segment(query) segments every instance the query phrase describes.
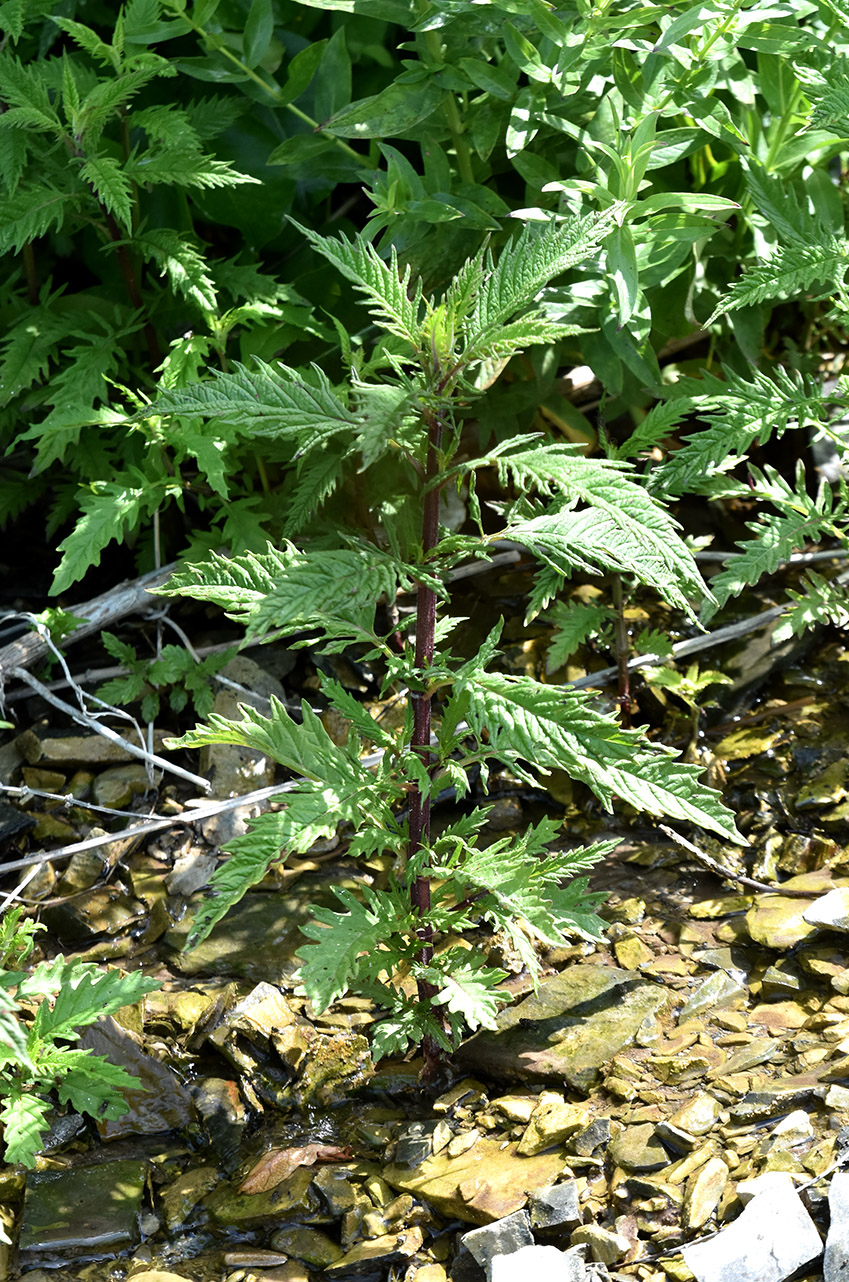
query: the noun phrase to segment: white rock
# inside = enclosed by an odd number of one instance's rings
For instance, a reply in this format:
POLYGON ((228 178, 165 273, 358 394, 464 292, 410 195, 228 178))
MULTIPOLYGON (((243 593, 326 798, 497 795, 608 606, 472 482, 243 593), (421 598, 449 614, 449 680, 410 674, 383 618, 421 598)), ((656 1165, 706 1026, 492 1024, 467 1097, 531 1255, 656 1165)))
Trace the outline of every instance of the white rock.
POLYGON ((563 1252, 552 1246, 530 1245, 508 1255, 495 1257, 491 1263, 489 1282, 588 1282, 589 1278, 586 1266, 579 1252, 575 1250, 563 1252))
POLYGON ((682 1256, 698 1282, 785 1282, 799 1270, 812 1264, 822 1253, 822 1243, 815 1225, 790 1181, 786 1179, 765 1192, 759 1193, 744 1209, 740 1216, 712 1239, 683 1247, 682 1256))
POLYGON ((793 1111, 776 1123, 771 1132, 772 1136, 792 1140, 793 1144, 814 1138, 814 1130, 808 1113, 802 1109, 793 1111))
POLYGON ((840 931, 849 931, 849 887, 840 887, 832 890, 815 900, 813 904, 803 912, 802 916, 804 921, 812 925, 823 926, 840 931))
POLYGON ((787 1187, 794 1188, 792 1178, 787 1172, 770 1171, 748 1180, 740 1181, 736 1186, 736 1194, 741 1203, 745 1206, 761 1193, 769 1195, 787 1187))
POLYGON ((826 1243, 823 1266, 823 1274, 824 1282, 844 1282, 849 1276, 849 1172, 837 1172, 832 1178, 829 1189, 829 1200, 830 1222, 826 1243))

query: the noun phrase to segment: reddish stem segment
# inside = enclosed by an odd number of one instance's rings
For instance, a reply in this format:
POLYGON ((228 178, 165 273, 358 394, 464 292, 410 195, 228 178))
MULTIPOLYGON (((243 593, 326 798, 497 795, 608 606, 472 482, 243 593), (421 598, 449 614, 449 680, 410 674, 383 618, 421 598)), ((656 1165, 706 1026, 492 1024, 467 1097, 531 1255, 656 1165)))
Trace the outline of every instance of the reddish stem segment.
MULTIPOLYGON (((434 655, 437 598, 434 589, 420 583, 417 593, 415 666, 425 681, 434 655)), ((411 903, 423 924, 417 933, 423 944, 417 959, 424 965, 429 964, 433 956, 433 930, 428 919, 431 905, 430 878, 420 874, 410 886, 411 903)), ((430 769, 434 757, 430 749, 432 695, 426 690, 413 694, 413 731, 411 746, 430 769)), ((416 785, 410 793, 409 836, 409 856, 413 857, 430 839, 430 797, 422 795, 420 788, 416 785)), ((438 542, 438 487, 434 485, 425 493, 422 520, 422 551, 424 560, 438 542)), ((429 434, 425 476, 426 483, 437 479, 443 425, 437 415, 429 419, 429 434)), ((426 1080, 433 1076, 440 1062, 439 1046, 433 1038, 427 1037, 423 1044, 426 1080)), ((418 980, 419 1001, 429 1002, 438 990, 426 980, 418 980)))

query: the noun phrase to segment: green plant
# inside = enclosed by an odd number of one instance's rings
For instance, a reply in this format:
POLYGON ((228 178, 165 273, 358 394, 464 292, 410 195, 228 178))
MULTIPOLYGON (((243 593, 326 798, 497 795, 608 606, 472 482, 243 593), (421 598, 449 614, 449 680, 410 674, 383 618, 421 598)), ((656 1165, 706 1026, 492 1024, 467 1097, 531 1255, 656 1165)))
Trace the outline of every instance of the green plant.
POLYGON ((22 907, 8 911, 0 923, 0 1116, 6 1161, 33 1167, 53 1108, 50 1096, 55 1093, 56 1100, 96 1119, 116 1118, 128 1110, 122 1091, 139 1088, 138 1080, 122 1068, 89 1051, 72 1048, 81 1030, 159 987, 159 982, 135 972, 100 971, 94 964, 75 961, 68 963, 63 956, 40 962, 31 970, 16 969, 32 954, 34 933, 44 927, 21 919, 22 907))
POLYGON ((109 632, 102 632, 101 637, 105 650, 128 670, 126 675, 113 678, 99 688, 98 697, 104 701, 122 706, 140 700, 142 717, 147 721, 154 721, 159 714, 163 686, 168 689, 168 702, 172 711, 181 713, 190 703, 198 717, 205 717, 212 709, 215 696, 213 677, 233 656, 234 650, 212 655, 203 660, 195 659, 183 646, 167 645, 153 658, 139 658, 135 648, 109 632))
POLYGON ((517 437, 470 459, 461 435, 492 369, 526 346, 559 338, 565 327, 547 315, 540 291, 594 254, 616 224, 616 206, 609 213, 526 227, 496 260, 485 250, 468 261, 438 299, 366 242, 308 238, 364 295, 382 336, 368 358, 356 361, 347 384, 335 389, 320 371, 261 365, 220 374, 198 387, 162 391, 149 411, 163 418, 200 415, 219 421, 257 422, 290 443, 299 463, 290 503, 305 534, 299 544, 180 569, 160 592, 219 603, 253 635, 313 633, 310 644, 331 654, 349 647, 384 669, 384 688, 410 692, 407 721, 396 734, 383 729, 335 679, 323 678, 322 692, 351 725, 347 743, 337 746, 305 702, 300 723, 277 703, 268 719, 246 708, 241 722, 214 716, 172 746, 233 742, 259 749, 302 777, 281 812, 264 814, 235 842, 193 924, 188 946, 197 943, 282 852, 301 853, 344 821, 354 826, 348 849, 351 858, 390 854, 394 861, 386 886, 336 890, 338 909, 317 908, 301 958, 304 989, 318 1012, 350 988, 370 996, 386 1015, 376 1026, 373 1049, 380 1056, 423 1041, 428 1068, 470 1028, 491 1026, 500 1003, 502 971, 454 939, 480 927, 506 932, 534 977, 540 968, 533 941, 553 944, 573 930, 593 937, 601 927, 583 877, 564 883, 611 849, 609 841, 576 850, 553 850, 558 825, 546 819, 516 837, 485 845, 486 806, 462 814, 436 836, 430 825, 432 799, 447 785, 466 796, 471 768, 479 768, 485 785, 493 761, 533 783, 557 767, 589 786, 607 809, 616 797, 650 813, 698 823, 739 841, 731 815, 691 767, 619 724, 587 695, 499 671, 499 624, 470 658, 454 653, 447 574, 460 560, 486 556, 494 539, 523 543, 540 562, 528 609, 541 610, 574 571, 631 573, 687 613, 705 587, 671 517, 620 462, 586 457, 577 447, 517 437), (439 496, 448 485, 467 488, 475 532, 454 534, 439 525, 439 496), (474 482, 481 469, 494 469, 502 483, 501 528, 486 533, 474 482), (415 588, 417 603, 411 629, 394 617, 396 595, 415 588), (384 749, 376 773, 360 762, 361 737, 384 749))

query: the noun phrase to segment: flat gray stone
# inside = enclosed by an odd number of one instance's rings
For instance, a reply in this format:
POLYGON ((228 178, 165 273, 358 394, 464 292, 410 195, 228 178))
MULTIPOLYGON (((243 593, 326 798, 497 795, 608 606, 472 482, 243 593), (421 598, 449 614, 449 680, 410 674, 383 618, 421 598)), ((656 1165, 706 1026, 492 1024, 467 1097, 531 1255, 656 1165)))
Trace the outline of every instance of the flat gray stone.
POLYGON ((585 1282, 590 1278, 585 1264, 578 1250, 561 1251, 552 1246, 538 1245, 528 1245, 509 1255, 496 1257, 492 1262, 488 1282, 537 1282, 585 1282))
POLYGON ((558 1227, 573 1227, 579 1225, 583 1218, 579 1202, 577 1181, 567 1180, 556 1185, 541 1189, 530 1197, 528 1206, 530 1212, 531 1224, 534 1228, 543 1229, 558 1227))
POLYGON ((785 1282, 799 1270, 810 1266, 822 1254, 822 1242, 814 1223, 796 1192, 788 1175, 785 1181, 758 1195, 746 1206, 738 1218, 710 1240, 682 1247, 683 1260, 699 1282, 785 1282))
POLYGON ((523 1210, 519 1210, 492 1223, 465 1233, 460 1240, 462 1245, 470 1254, 478 1265, 486 1271, 488 1278, 492 1263, 496 1257, 508 1257, 522 1248, 535 1245, 527 1212, 523 1210))
POLYGON ((829 1189, 829 1201, 830 1223, 826 1241, 823 1266, 823 1274, 824 1282, 846 1282, 849 1277, 849 1172, 837 1172, 832 1177, 829 1189))
POLYGON ((658 1170, 670 1165, 670 1156, 656 1133, 654 1123, 642 1123, 640 1124, 627 1126, 610 1142, 609 1151, 614 1162, 619 1166, 631 1171, 651 1171, 658 1170))
POLYGON ((575 1090, 588 1091, 598 1080, 602 1069, 619 1051, 632 1044, 640 1028, 666 1004, 668 997, 665 989, 640 979, 631 972, 613 967, 586 964, 571 966, 540 987, 538 992, 499 1013, 495 1030, 480 1032, 465 1043, 456 1054, 456 1062, 466 1071, 481 1072, 500 1079, 568 1082, 575 1090))
POLYGON ((63 1170, 31 1173, 28 1177, 19 1242, 21 1264, 31 1268, 36 1264, 51 1266, 73 1259, 97 1260, 111 1257, 139 1240, 139 1217, 147 1167, 145 1161, 121 1160, 88 1167, 73 1166, 63 1170))

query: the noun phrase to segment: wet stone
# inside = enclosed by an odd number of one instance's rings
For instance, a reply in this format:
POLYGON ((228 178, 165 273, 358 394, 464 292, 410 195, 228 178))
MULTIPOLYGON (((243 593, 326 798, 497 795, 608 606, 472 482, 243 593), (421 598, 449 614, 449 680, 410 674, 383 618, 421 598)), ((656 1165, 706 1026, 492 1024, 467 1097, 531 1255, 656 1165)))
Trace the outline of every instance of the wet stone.
POLYGON ((290 1176, 270 1190, 255 1194, 241 1194, 230 1182, 219 1184, 204 1200, 204 1204, 214 1222, 224 1228, 242 1228, 260 1224, 271 1219, 279 1220, 284 1215, 309 1215, 315 1212, 315 1203, 309 1194, 314 1172, 309 1168, 300 1167, 290 1176))
POLYGON ((221 1177, 218 1169, 208 1166, 201 1166, 188 1170, 169 1185, 160 1190, 159 1197, 166 1226, 170 1232, 180 1229, 190 1218, 201 1200, 219 1181, 221 1177))
POLYGON ((387 1270, 394 1266, 404 1266, 423 1245, 423 1235, 420 1228, 414 1227, 399 1233, 394 1233, 356 1244, 335 1262, 324 1269, 324 1276, 329 1279, 343 1279, 375 1276, 384 1278, 387 1270))
POLYGON ((394 1159, 395 1164, 400 1167, 413 1168, 420 1166, 426 1159, 430 1157, 433 1150, 433 1136, 439 1123, 414 1122, 409 1125, 399 1137, 396 1144, 394 1159))
POLYGON ((497 1018, 495 1031, 478 1032, 461 1047, 457 1054, 459 1065, 490 1073, 497 1078, 566 1081, 576 1090, 587 1091, 597 1082, 602 1068, 622 1049, 632 1044, 643 1023, 667 1004, 665 989, 637 979, 632 973, 621 969, 597 965, 573 965, 540 986, 538 993, 502 1011, 497 1018))
POLYGON ((211 1147, 225 1167, 236 1157, 241 1139, 250 1118, 235 1081, 214 1077, 206 1077, 196 1081, 192 1088, 192 1099, 211 1147))
POLYGON ((627 1126, 610 1142, 610 1155, 617 1165, 631 1171, 651 1171, 660 1169, 670 1164, 669 1155, 655 1132, 655 1127, 651 1122, 638 1125, 627 1126))
POLYGON ((800 1270, 813 1264, 822 1253, 822 1243, 814 1223, 787 1176, 780 1186, 757 1196, 745 1207, 739 1217, 710 1240, 683 1246, 682 1253, 686 1264, 699 1282, 784 1282, 800 1270))
POLYGON ((139 1088, 123 1090, 130 1110, 117 1118, 100 1120, 97 1127, 105 1140, 133 1134, 150 1134, 184 1128, 191 1121, 190 1096, 175 1072, 148 1052, 141 1037, 118 1024, 110 1015, 83 1031, 77 1044, 82 1049, 90 1049, 95 1054, 123 1067, 139 1080, 139 1088))
POLYGON ((272 1248, 316 1268, 324 1268, 337 1262, 343 1255, 342 1249, 330 1237, 316 1229, 302 1226, 291 1226, 276 1231, 270 1238, 270 1244, 272 1248))
POLYGON ((145 1162, 125 1160, 88 1167, 72 1167, 65 1170, 36 1173, 28 1177, 19 1241, 21 1265, 52 1264, 71 1259, 104 1259, 139 1240, 139 1221, 146 1171, 145 1162))
POLYGON ((583 1218, 579 1202, 577 1183, 573 1180, 567 1180, 562 1183, 541 1189, 532 1195, 528 1204, 531 1225, 537 1229, 543 1229, 578 1226, 583 1218))
POLYGON ((791 877, 781 888, 810 892, 810 902, 798 897, 791 898, 780 893, 760 895, 753 906, 746 915, 746 928, 753 941, 780 951, 787 951, 818 932, 819 928, 809 923, 805 918, 805 912, 813 906, 813 901, 833 889, 835 884, 828 870, 823 869, 791 877))
MULTIPOLYGON (((183 973, 189 975, 210 974, 217 977, 224 975, 260 982, 279 983, 291 978, 299 964, 295 956, 296 950, 304 944, 300 926, 311 919, 308 896, 254 894, 246 894, 213 929, 205 940, 191 951, 176 951, 172 963, 183 973)), ((176 949, 183 950, 188 926, 169 933, 165 940, 176 949)))
POLYGON ((266 1046, 274 1032, 293 1023, 296 1018, 280 989, 262 981, 247 996, 230 1009, 210 1036, 210 1041, 219 1047, 230 1033, 240 1033, 262 1046, 266 1046))

